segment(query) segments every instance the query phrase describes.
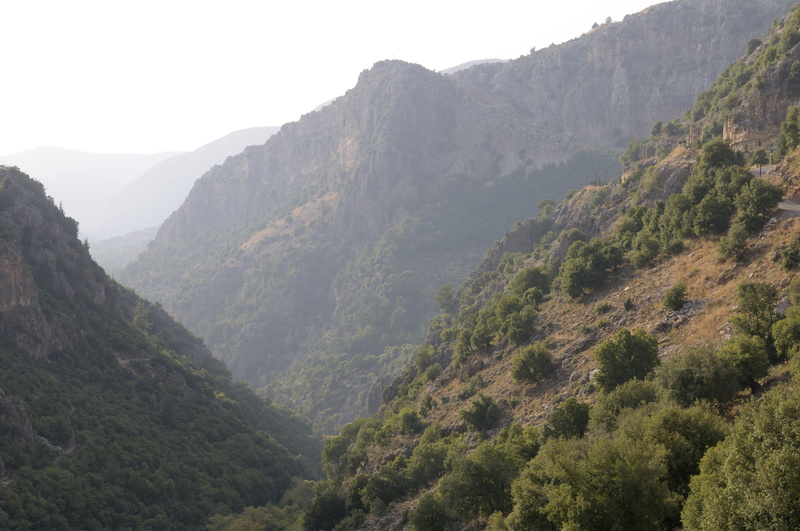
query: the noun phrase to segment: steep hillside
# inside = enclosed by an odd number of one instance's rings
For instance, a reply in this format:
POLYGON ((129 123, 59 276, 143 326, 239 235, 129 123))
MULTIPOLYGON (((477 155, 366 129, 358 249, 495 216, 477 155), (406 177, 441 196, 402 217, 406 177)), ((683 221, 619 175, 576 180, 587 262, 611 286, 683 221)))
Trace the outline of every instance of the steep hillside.
POLYGON ((443 283, 457 284, 478 261, 484 250, 517 221, 532 216, 540 199, 561 197, 568 189, 616 176, 618 151, 632 135, 645 135, 653 120, 670 118, 690 107, 696 93, 742 52, 742 43, 764 32, 774 17, 783 15, 790 2, 702 2, 679 0, 599 28, 572 42, 542 50, 508 63, 480 65, 446 76, 398 61, 381 62, 361 75, 356 86, 330 105, 284 127, 262 147, 252 147, 206 174, 195 186, 183 206, 165 222, 150 249, 120 277, 141 293, 158 301, 201 336, 237 377, 266 388, 277 399, 304 407, 306 413, 328 429, 369 410, 373 375, 390 373, 411 356, 411 346, 423 336, 426 319, 435 312, 434 293, 443 283))
POLYGON ((42 185, 15 168, 0 167, 0 430, 0 527, 15 529, 195 529, 203 527, 211 515, 277 502, 295 478, 314 477, 319 446, 305 420, 265 402, 243 385, 233 383, 226 369, 201 343, 160 309, 110 280, 92 260, 86 245, 77 239, 77 225, 46 196, 42 185))
POLYGON ((385 387, 380 414, 352 423, 326 441, 323 456, 327 477, 305 517, 305 529, 486 529, 495 530, 562 529, 719 529, 794 528, 800 525, 796 509, 800 486, 793 467, 783 466, 800 452, 798 388, 792 377, 800 367, 800 282, 795 278, 800 261, 800 207, 796 204, 800 174, 800 98, 777 98, 800 59, 800 5, 728 72, 749 69, 758 82, 741 92, 741 109, 724 103, 730 91, 718 91, 731 77, 725 73, 711 88, 720 98, 700 95, 694 110, 668 128, 659 123, 648 142, 632 144, 626 154, 631 163, 620 181, 585 188, 520 225, 499 241, 456 293, 441 289, 438 299, 444 312, 431 321, 427 341, 415 349, 414 362, 385 387), (767 132, 783 138, 784 152, 763 178, 731 144, 753 147, 767 132), (733 139, 714 135, 707 125, 727 116, 733 121, 748 108, 769 109, 760 120, 741 121, 733 139), (774 56, 768 49, 780 42, 791 43, 774 56))

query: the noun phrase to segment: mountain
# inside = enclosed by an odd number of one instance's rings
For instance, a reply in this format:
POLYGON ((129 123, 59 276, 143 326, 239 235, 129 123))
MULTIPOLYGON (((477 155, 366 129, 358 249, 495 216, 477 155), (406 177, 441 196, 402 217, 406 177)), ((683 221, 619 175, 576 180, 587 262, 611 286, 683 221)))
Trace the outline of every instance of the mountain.
POLYGON ((202 176, 183 204, 161 227, 152 245, 119 277, 147 297, 157 300, 206 341, 238 378, 244 378, 279 401, 297 405, 325 430, 335 430, 343 421, 375 412, 386 378, 408 362, 426 331, 426 320, 436 312, 434 295, 443 284, 457 284, 476 266, 487 247, 520 220, 534 216, 541 199, 559 199, 570 189, 614 178, 620 171, 616 159, 632 136, 646 136, 654 122, 679 116, 741 52, 748 38, 763 36, 773 18, 784 16, 790 1, 704 2, 681 0, 654 6, 619 23, 602 25, 580 38, 506 63, 476 65, 447 76, 399 61, 382 61, 360 75, 357 85, 328 106, 285 126, 262 146, 252 147, 202 176))
MULTIPOLYGON (((82 233, 87 235, 104 255, 112 251, 105 251, 103 239, 157 226, 180 206, 197 178, 214 165, 223 163, 227 157, 241 152, 246 146, 261 144, 276 131, 276 127, 256 127, 233 132, 188 153, 167 152, 152 154, 98 154, 53 147, 42 147, 19 153, 0 157, 0 164, 18 167, 38 177, 52 197, 68 211, 77 213, 82 233)), ((139 247, 127 263, 144 247, 139 247)))
POLYGON ((794 79, 800 69, 800 8, 798 4, 765 35, 748 43, 746 55, 723 72, 686 113, 666 123, 655 122, 647 139, 629 144, 624 172, 607 184, 587 186, 518 225, 488 251, 483 261, 456 290, 439 292, 443 313, 430 322, 428 335, 400 376, 385 386, 378 415, 352 422, 325 443, 322 462, 327 474, 305 516, 304 529, 483 529, 517 531, 533 529, 791 529, 800 525, 796 502, 800 487, 795 468, 785 464, 799 454, 800 282, 795 275, 800 264, 800 94, 794 79), (759 151, 773 147, 774 165, 767 167, 759 151))
POLYGON ((185 199, 195 180, 215 165, 223 163, 227 157, 240 153, 246 146, 263 144, 269 137, 277 131, 278 127, 256 127, 233 132, 190 152, 180 154, 160 162, 148 168, 135 179, 128 183, 105 204, 104 216, 101 223, 86 228, 97 239, 123 235, 135 231, 160 225, 185 199))
POLYGON ((44 185, 49 195, 70 212, 80 212, 81 216, 79 220, 84 232, 101 221, 107 198, 118 194, 123 187, 136 179, 149 168, 176 155, 175 151, 150 154, 102 154, 85 152, 55 147, 41 147, 23 152, 0 157, 0 165, 15 166, 38 177, 44 185))
POLYGON ((103 267, 106 272, 113 276, 134 260, 147 246, 149 242, 153 240, 157 232, 157 227, 150 227, 121 235, 96 241, 91 243, 91 253, 94 260, 103 267))
POLYGON ((204 527, 213 515, 241 512, 244 507, 278 503, 285 492, 317 474, 320 441, 311 436, 310 425, 301 418, 256 396, 247 386, 232 382, 229 373, 197 339, 162 310, 109 279, 91 258, 87 246, 78 240, 78 225, 48 198, 42 185, 15 168, 0 166, 0 365, 0 527, 14 529, 144 529, 148 528, 193 529, 204 527))

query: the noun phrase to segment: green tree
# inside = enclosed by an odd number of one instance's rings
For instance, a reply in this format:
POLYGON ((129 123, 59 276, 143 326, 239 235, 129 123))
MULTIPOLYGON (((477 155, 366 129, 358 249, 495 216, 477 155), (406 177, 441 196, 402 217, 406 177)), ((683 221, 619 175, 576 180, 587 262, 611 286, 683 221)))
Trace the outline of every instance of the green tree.
POLYGON ((425 493, 420 498, 415 509, 409 516, 409 522, 414 530, 419 531, 441 531, 444 529, 448 519, 447 511, 440 497, 430 493, 425 493))
POLYGON ((667 391, 670 397, 682 406, 687 407, 699 400, 706 400, 722 403, 727 403, 735 396, 739 388, 738 383, 739 373, 729 360, 719 355, 708 345, 686 349, 681 355, 672 357, 663 363, 656 372, 656 379, 667 391))
POLYGON ((632 249, 630 253, 630 259, 633 266, 637 268, 649 267, 658 256, 661 250, 661 245, 654 235, 647 230, 643 230, 636 235, 632 243, 632 249))
POLYGON ((684 498, 688 494, 690 477, 699 472, 699 464, 703 456, 708 449, 724 439, 727 432, 723 419, 703 405, 697 405, 687 408, 667 403, 653 403, 637 410, 628 410, 621 416, 615 437, 623 436, 635 440, 642 440, 666 449, 665 462, 667 466, 667 479, 670 489, 684 498))
POLYGON ((756 150, 753 155, 751 159, 751 163, 760 167, 764 165, 769 163, 769 157, 765 149, 761 148, 756 150))
POLYGON ((305 514, 303 520, 303 529, 306 531, 325 531, 332 530, 336 524, 347 516, 347 512, 344 498, 330 486, 326 486, 325 488, 316 494, 312 501, 311 505, 305 514))
POLYGON ((538 341, 521 350, 512 360, 511 374, 514 381, 518 383, 535 381, 545 376, 554 369, 551 353, 544 342, 538 341))
POLYGON ((556 202, 551 199, 541 199, 536 205, 536 208, 540 210, 539 219, 544 219, 551 214, 556 206, 556 202))
POLYGON ((784 386, 766 393, 759 402, 752 402, 744 408, 734 424, 731 434, 722 442, 708 451, 700 463, 700 474, 690 480, 690 493, 682 511, 682 522, 686 531, 730 529, 800 529, 800 454, 800 392, 784 386))
POLYGON ((694 233, 698 236, 705 236, 711 234, 722 234, 729 228, 730 218, 733 211, 733 203, 727 198, 716 193, 708 193, 700 202, 697 206, 694 218, 694 233))
POLYGON ((511 508, 511 485, 517 474, 519 463, 512 457, 485 442, 469 455, 456 461, 451 472, 440 480, 439 489, 445 503, 452 513, 461 517, 473 518, 477 516, 488 516, 497 511, 508 512, 511 508))
POLYGON ((611 391, 617 386, 634 378, 644 379, 658 364, 658 340, 642 329, 638 329, 632 333, 627 329, 621 328, 614 337, 604 340, 597 348, 595 352, 595 358, 598 368, 596 379, 598 386, 605 391, 611 391))
POLYGON ((663 128, 663 124, 661 121, 657 121, 654 125, 651 130, 651 135, 649 136, 654 137, 659 136, 662 132, 663 128))
POLYGON ((741 260, 746 250, 748 234, 747 228, 741 223, 735 222, 731 225, 727 235, 720 238, 718 245, 718 251, 725 260, 733 258, 737 260, 741 260))
POLYGON ((748 40, 746 48, 746 54, 749 55, 753 53, 759 46, 761 46, 762 42, 760 39, 756 38, 752 38, 748 40))
POLYGON ((795 106, 790 108, 786 118, 784 122, 781 126, 776 144, 777 146, 776 153, 779 157, 783 157, 795 149, 800 145, 800 106, 795 106))
POLYGON ((670 310, 680 310, 686 302, 687 286, 685 282, 680 282, 668 289, 665 293, 663 301, 665 307, 670 310))
POLYGON ((729 166, 742 166, 744 163, 744 158, 741 152, 734 150, 728 142, 720 137, 711 140, 704 144, 695 166, 692 172, 705 172, 712 168, 723 168, 729 166))
POLYGON ((780 264, 783 269, 788 270, 795 270, 799 264, 800 266, 800 246, 798 243, 793 241, 780 251, 780 264))
POLYGON ((664 448, 641 440, 617 439, 598 437, 593 439, 550 439, 522 473, 512 488, 514 507, 507 520, 508 528, 514 531, 572 529, 606 529, 649 530, 661 528, 664 521, 675 512, 677 498, 668 490, 664 448))
POLYGON ((746 229, 751 232, 761 228, 767 220, 767 216, 776 208, 783 196, 782 189, 762 179, 754 179, 744 186, 736 197, 735 202, 737 213, 736 223, 741 225, 746 229))
POLYGON ((737 285, 738 312, 730 320, 737 332, 748 335, 761 337, 765 342, 768 354, 771 362, 777 361, 774 348, 774 342, 772 336, 772 327, 778 318, 777 307, 778 295, 777 290, 767 283, 746 281, 737 285))
POLYGON ((602 430, 610 433, 616 428, 617 418, 625 411, 632 410, 659 400, 660 388, 655 382, 632 379, 618 386, 609 393, 601 393, 595 405, 590 412, 590 426, 593 431, 602 430))
POLYGON ((737 372, 740 385, 749 387, 754 392, 759 388, 756 380, 764 377, 768 374, 770 364, 765 342, 761 337, 740 335, 725 342, 719 354, 726 358, 737 372))
POLYGON ((800 307, 795 306, 788 308, 785 318, 774 323, 772 327, 772 331, 775 349, 778 356, 792 358, 800 351, 800 307))
POLYGON ((479 394, 475 401, 472 403, 470 407, 461 411, 461 417, 470 429, 482 432, 492 428, 496 424, 500 417, 501 412, 499 408, 492 398, 482 394, 479 394))
MULTIPOLYGON (((509 291, 523 298, 528 289, 538 288, 542 294, 548 294, 550 286, 550 279, 544 269, 540 267, 535 266, 523 269, 516 274, 509 283, 508 288, 509 291)), ((535 302, 541 302, 540 300, 535 302)))
POLYGON ((579 298, 587 289, 601 284, 610 272, 621 263, 622 257, 621 249, 612 242, 607 240, 593 239, 589 242, 575 241, 570 245, 565 260, 560 269, 559 278, 561 289, 572 298, 579 298))
POLYGON ((578 438, 583 437, 588 426, 590 408, 589 404, 579 401, 573 397, 570 397, 548 415, 547 422, 543 431, 544 438, 552 438, 556 437, 565 438, 578 438))
POLYGON ((639 138, 634 138, 628 145, 625 151, 620 158, 620 163, 624 166, 628 166, 638 161, 639 159, 639 151, 643 142, 639 138))
POLYGON ((446 285, 441 286, 436 295, 436 301, 441 311, 446 314, 450 314, 456 311, 458 306, 458 301, 455 295, 455 289, 447 283, 446 285))

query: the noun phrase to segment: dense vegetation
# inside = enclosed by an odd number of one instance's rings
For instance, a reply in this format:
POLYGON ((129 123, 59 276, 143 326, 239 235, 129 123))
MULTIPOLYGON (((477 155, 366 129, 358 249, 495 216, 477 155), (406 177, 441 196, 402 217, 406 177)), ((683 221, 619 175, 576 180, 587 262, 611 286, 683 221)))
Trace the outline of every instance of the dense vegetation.
MULTIPOLYGON (((516 417, 518 401, 552 389, 554 343, 548 336, 554 324, 539 316, 560 300, 593 301, 607 280, 664 264, 696 240, 716 246, 719 261, 760 261, 751 236, 765 225, 782 196, 781 189, 752 175, 743 155, 711 131, 679 190, 660 199, 661 176, 652 168, 637 167, 639 154, 658 146, 662 135, 685 135, 694 121, 716 112, 705 93, 697 101, 704 114, 655 127, 650 143, 634 143, 622 158, 632 170, 620 186, 591 187, 568 197, 568 205, 598 218, 608 211, 606 230, 592 237, 562 224, 567 210, 543 204, 540 218, 527 222, 541 238, 530 253, 507 253, 498 261, 488 260, 456 291, 445 285, 436 298, 443 313, 430 322, 428 342, 415 350, 414 362, 393 386, 393 397, 379 415, 350 424, 339 435, 326 440, 323 458, 328 479, 317 484, 317 493, 304 520, 305 529, 354 529, 369 519, 388 514, 418 530, 455 529, 470 523, 493 531, 539 529, 735 529, 796 528, 798 482, 793 464, 800 453, 796 384, 772 382, 769 391, 761 386, 768 374, 796 372, 800 347, 800 312, 795 305, 779 314, 776 303, 784 293, 796 304, 799 281, 780 288, 754 278, 737 284, 735 310, 728 323, 733 336, 722 342, 697 345, 660 358, 657 338, 644 330, 619 327, 592 349, 593 379, 574 396, 559 395, 542 424, 516 417), (510 356, 507 377, 483 370, 510 356), (498 393, 504 385, 519 386, 527 392, 498 393), (727 421, 742 403, 746 404, 734 423, 727 421)), ((661 306, 667 311, 680 314, 693 296, 682 280, 665 291, 661 306)), ((773 259, 785 270, 798 267, 796 242, 788 242, 773 259)), ((610 325, 603 319, 612 307, 601 301, 594 306, 597 327, 579 331, 589 336, 610 325)), ((779 134, 794 139, 796 111, 791 110, 779 134)), ((793 32, 797 10, 780 27, 793 32)), ((628 298, 623 310, 635 310, 636 303, 628 298)), ((773 45, 777 51, 786 38, 780 35, 773 45)), ((713 90, 732 75, 730 68, 713 90)), ((751 54, 762 45, 753 41, 751 54)))
MULTIPOLYGON (((742 168, 742 157, 719 139, 705 145, 682 192, 651 208, 634 206, 623 210, 615 230, 605 237, 591 240, 573 230, 546 237, 528 257, 508 256, 493 270, 474 277, 457 294, 447 286, 436 296, 443 314, 431 323, 432 337, 444 340, 418 348, 395 396, 382 415, 357 421, 326 441, 323 457, 328 479, 320 484, 305 521, 305 529, 353 529, 371 515, 382 515, 411 496, 417 496, 416 508, 402 513, 414 529, 442 529, 461 521, 484 520, 491 529, 632 528, 648 529, 673 527, 681 523, 681 511, 706 451, 724 439, 729 430, 720 414, 742 393, 759 391, 758 380, 765 376, 771 364, 783 362, 800 345, 796 310, 784 316, 775 313, 776 291, 766 283, 744 282, 738 286, 738 313, 730 319, 738 334, 720 347, 705 345, 659 363, 656 338, 644 331, 621 328, 595 348, 597 402, 594 406, 570 396, 551 412, 543 426, 524 427, 503 413, 514 405, 501 403, 482 393, 480 372, 460 395, 462 429, 444 431, 434 418, 439 404, 430 393, 431 383, 447 370, 470 382, 472 360, 517 344, 509 378, 521 386, 545 381, 554 367, 547 341, 537 340, 536 315, 556 291, 580 299, 620 266, 647 266, 682 249, 685 239, 716 237, 740 224, 748 234, 762 226, 782 193, 742 168), (705 219, 709 196, 729 205, 715 224, 705 219), (369 456, 403 445, 410 450, 403 454, 389 453, 388 462, 377 467, 369 456), (568 248, 563 261, 553 261, 551 250, 560 239, 568 248), (646 260, 641 259, 645 238, 651 242, 646 260), (630 492, 645 503, 630 503, 630 492), (531 257, 540 259, 540 265, 529 265, 531 257)), ((678 282, 664 297, 668 306, 679 310, 686 302, 687 286, 678 282)), ((636 182, 613 190, 607 197, 635 193, 636 182)), ((542 234, 554 227, 544 214, 538 221, 542 234)), ((601 316, 610 309, 601 303, 595 310, 601 316)))
MULTIPOLYGON (((212 358, 197 339, 167 316, 165 312, 109 280, 90 259, 87 247, 76 240, 78 226, 47 198, 41 185, 15 169, 0 168, 0 236, 4 253, 19 252, 35 283, 36 296, 30 306, 5 308, 2 324, 15 323, 13 333, 5 333, 0 341, 0 473, 3 479, 0 527, 18 529, 190 529, 203 527, 211 515, 240 512, 247 506, 259 506, 279 501, 296 477, 314 477, 319 449, 305 420, 256 396, 246 385, 233 383, 222 363, 212 358), (16 339, 27 334, 42 335, 42 327, 62 338, 63 345, 39 357, 16 339), (35 318, 39 301, 44 322, 35 318), (103 290, 103 299, 90 296, 103 290)), ((13 275, 4 277, 5 289, 15 290, 13 275)))
MULTIPOLYGON (((420 531, 472 525, 490 530, 794 528, 798 526, 798 388, 790 381, 800 366, 800 281, 780 288, 758 279, 738 282, 730 338, 659 356, 659 338, 643 329, 608 323, 611 303, 593 298, 623 272, 632 276, 667 262, 694 241, 718 245, 720 261, 757 259, 751 236, 761 229, 783 194, 780 189, 751 175, 743 155, 719 138, 718 112, 736 106, 731 92, 758 77, 758 69, 736 66, 728 70, 685 120, 655 125, 650 142, 632 144, 621 159, 631 170, 626 181, 605 186, 600 178, 556 211, 554 201, 538 201, 536 180, 524 172, 497 182, 488 195, 473 181, 450 188, 447 205, 402 205, 414 214, 339 263, 341 270, 326 269, 326 252, 287 245, 284 254, 250 257, 259 264, 243 282, 247 296, 228 301, 219 318, 205 316, 209 340, 218 345, 233 344, 248 312, 263 313, 290 279, 308 278, 268 330, 260 330, 265 349, 279 357, 306 347, 303 327, 318 327, 329 311, 332 324, 308 356, 265 389, 283 402, 301 403, 324 430, 332 430, 351 415, 367 413, 367 387, 379 373, 403 372, 383 391, 381 412, 354 421, 323 442, 322 465, 327 478, 312 484, 317 447, 304 420, 255 396, 245 384, 233 384, 220 363, 160 309, 102 277, 77 237, 77 226, 48 200, 40 186, 17 171, 4 169, 0 188, 0 237, 4 246, 17 248, 37 286, 37 301, 60 342, 40 356, 26 350, 23 315, 0 340, 0 472, 3 482, 0 526, 23 529, 183 528, 349 530, 385 514, 420 531), (501 253, 502 243, 488 253, 480 269, 457 290, 445 284, 435 298, 442 313, 421 329, 434 289, 446 274, 429 272, 432 248, 442 255, 497 233, 482 215, 501 204, 510 219, 493 220, 509 226, 535 203, 542 213, 525 224, 529 237, 537 242, 529 252, 501 253), (596 323, 569 331, 586 339, 576 351, 595 368, 573 394, 554 391, 568 364, 543 317, 561 303, 580 306, 596 323), (655 168, 636 167, 641 151, 666 155, 662 137, 681 137, 706 118, 695 163, 679 192, 654 200, 663 183, 655 168), (517 415, 519 402, 550 393, 545 416, 517 415), (570 208, 607 224, 576 227, 570 208), (343 292, 353 296, 346 311, 338 312, 328 302, 343 292), (794 304, 781 314, 776 303, 786 291, 794 304), (45 224, 29 224, 34 209, 45 224)), ((250 225, 214 235, 220 245, 188 290, 204 290, 202 279, 241 250, 252 228, 265 229, 271 221, 251 218, 250 225)), ((749 42, 748 51, 764 69, 783 59, 798 41, 800 19, 795 11, 774 43, 749 42)), ((308 197, 292 197, 282 206, 286 232, 277 239, 311 239, 320 224, 291 224, 290 209, 308 197)), ((656 303, 670 312, 682 312, 692 296, 685 282, 674 283, 656 303)), ((790 110, 779 134, 785 154, 797 147, 798 111, 790 110)), ((798 267, 800 252, 792 241, 774 259, 786 270, 798 267)), ((187 267, 210 248, 185 243, 177 263, 187 267)), ((545 169, 585 181, 585 174, 565 165, 545 169)), ((273 377, 248 364, 244 369, 259 384, 273 377)), ((622 308, 631 312, 638 304, 628 297, 622 308)))

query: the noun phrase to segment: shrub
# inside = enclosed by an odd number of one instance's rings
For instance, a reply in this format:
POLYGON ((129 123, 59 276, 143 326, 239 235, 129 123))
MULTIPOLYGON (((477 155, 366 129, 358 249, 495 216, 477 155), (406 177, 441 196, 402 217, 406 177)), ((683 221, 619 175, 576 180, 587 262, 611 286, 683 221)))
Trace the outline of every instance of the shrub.
POLYGON ((666 361, 656 372, 656 379, 667 391, 670 397, 683 407, 688 407, 698 400, 707 400, 719 403, 727 403, 738 393, 738 372, 729 359, 719 355, 709 346, 686 349, 682 354, 666 361))
POLYGON ((737 260, 741 260, 746 250, 747 243, 748 231, 744 225, 734 222, 730 228, 727 235, 720 238, 718 245, 718 250, 723 259, 729 259, 733 258, 737 260))
POLYGON ((597 384, 605 391, 611 391, 617 386, 633 378, 643 379, 658 363, 658 347, 657 339, 640 328, 633 333, 623 328, 618 331, 616 335, 603 341, 597 348, 595 354, 598 370, 596 377, 597 384))
POLYGON ((443 503, 439 497, 429 493, 425 493, 420 498, 415 509, 409 516, 409 522, 414 530, 421 531, 438 531, 444 529, 448 518, 446 510, 443 503))
POLYGON ((687 289, 685 282, 680 282, 666 291, 663 300, 663 304, 667 309, 675 311, 680 310, 684 305, 686 301, 687 289))
POLYGON ((788 270, 794 270, 800 263, 800 247, 796 242, 792 242, 780 251, 780 264, 783 269, 788 270))
POLYGON ((553 368, 552 356, 545 344, 542 342, 536 342, 524 348, 512 359, 512 368, 511 372, 513 380, 517 383, 534 381, 543 377, 550 372, 553 368))
POLYGON ((758 386, 755 380, 762 378, 768 374, 770 364, 764 340, 756 336, 741 335, 727 341, 720 352, 738 372, 738 380, 741 386, 749 386, 754 392, 758 386))
POLYGON ((473 402, 470 408, 461 411, 461 417, 470 429, 482 432, 492 428, 500 418, 500 410, 492 398, 479 393, 477 400, 473 402))
POLYGON ((546 438, 560 437, 563 438, 582 438, 588 428, 590 405, 579 401, 572 396, 565 401, 556 409, 548 415, 547 422, 542 435, 546 438))
POLYGON ((635 409, 644 405, 658 401, 659 397, 659 388, 657 384, 651 381, 645 381, 634 379, 619 386, 611 392, 601 394, 590 413, 591 423, 594 430, 596 426, 608 432, 615 430, 617 418, 624 409, 635 409))

